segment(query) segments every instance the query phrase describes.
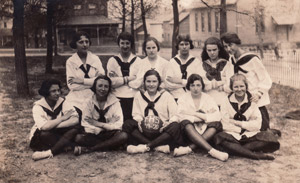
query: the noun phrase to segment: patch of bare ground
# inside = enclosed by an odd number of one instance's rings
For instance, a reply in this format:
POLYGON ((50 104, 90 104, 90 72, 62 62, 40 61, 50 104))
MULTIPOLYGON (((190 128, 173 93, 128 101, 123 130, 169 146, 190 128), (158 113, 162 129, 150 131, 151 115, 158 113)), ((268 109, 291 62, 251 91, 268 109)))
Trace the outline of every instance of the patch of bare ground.
POLYGON ((64 66, 66 57, 55 57, 54 64, 54 69, 59 71, 57 74, 51 75, 44 74, 44 57, 28 57, 28 72, 31 97, 25 99, 17 96, 15 89, 15 76, 13 58, 0 58, 0 97, 1 101, 0 106, 0 144, 1 148, 0 153, 0 183, 5 182, 13 183, 22 182, 38 183, 43 182, 51 183, 64 182, 71 182, 76 183, 89 182, 93 183, 104 182, 144 182, 148 183, 155 182, 172 182, 176 183, 189 182, 200 182, 204 183, 217 182, 236 182, 240 183, 257 182, 300 182, 300 140, 299 135, 300 121, 292 120, 283 117, 289 111, 299 108, 300 98, 300 90, 284 86, 274 84, 270 92, 272 104, 268 106, 271 119, 271 126, 282 131, 281 144, 281 149, 273 154, 277 158, 273 161, 257 161, 233 156, 225 163, 212 158, 202 152, 176 158, 171 155, 167 155, 155 152, 135 155, 128 155, 125 151, 99 152, 76 157, 70 152, 63 153, 53 158, 34 162, 31 158, 32 152, 28 146, 28 135, 33 123, 31 112, 33 102, 38 99, 37 90, 44 78, 53 77, 60 79, 64 83, 65 93, 67 92, 65 83, 64 66))

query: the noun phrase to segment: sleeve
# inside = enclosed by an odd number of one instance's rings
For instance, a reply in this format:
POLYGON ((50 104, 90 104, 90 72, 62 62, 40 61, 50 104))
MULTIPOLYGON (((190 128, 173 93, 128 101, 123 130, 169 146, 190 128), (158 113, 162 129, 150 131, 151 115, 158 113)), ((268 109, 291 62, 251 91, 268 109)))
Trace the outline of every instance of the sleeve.
POLYGON ((98 56, 94 55, 92 56, 93 62, 95 64, 93 64, 95 71, 95 76, 90 78, 84 78, 84 85, 92 86, 94 82, 95 79, 100 75, 105 75, 105 72, 103 68, 102 63, 98 56))
POLYGON ((259 81, 258 84, 258 91, 265 93, 269 91, 272 86, 272 81, 269 75, 262 62, 259 58, 255 57, 252 64, 253 64, 253 67, 252 67, 257 76, 259 81))
POLYGON ((177 109, 178 107, 176 102, 174 98, 171 94, 168 93, 167 95, 168 95, 167 99, 167 103, 169 115, 169 123, 174 122, 178 122, 178 118, 176 114, 177 113, 177 109))
POLYGON ((231 120, 230 114, 227 103, 227 100, 224 100, 221 105, 221 114, 222 118, 221 121, 223 128, 224 131, 231 132, 239 133, 241 132, 241 128, 235 125, 230 122, 231 120))
POLYGON ((223 81, 224 81, 224 83, 223 88, 226 93, 230 93, 231 92, 230 85, 230 78, 234 75, 234 71, 233 66, 230 62, 227 62, 226 66, 225 66, 221 76, 223 81))
POLYGON ((133 105, 132 115, 134 120, 138 121, 136 122, 141 122, 144 118, 143 112, 140 105, 140 101, 139 100, 141 99, 140 94, 141 93, 137 92, 134 98, 133 105))
POLYGON ((195 121, 195 117, 190 115, 186 115, 184 111, 189 110, 187 105, 186 104, 187 102, 184 96, 180 96, 182 97, 179 97, 178 101, 177 114, 178 121, 187 120, 191 121, 189 122, 193 122, 195 121))
POLYGON ((207 108, 205 111, 206 111, 206 118, 207 118, 206 122, 208 123, 210 122, 221 121, 221 113, 220 113, 218 105, 216 103, 213 98, 208 95, 205 95, 209 98, 205 99, 206 100, 206 104, 207 108))
POLYGON ((261 125, 262 125, 262 121, 261 112, 260 112, 258 107, 255 107, 255 109, 252 114, 249 118, 248 121, 243 121, 242 124, 242 128, 246 130, 251 132, 252 131, 260 131, 261 125))
POLYGON ((36 126, 37 126, 39 130, 48 122, 48 118, 46 113, 43 111, 42 107, 38 105, 34 105, 33 110, 32 108, 33 118, 36 126))
MULTIPOLYGON (((179 69, 174 66, 175 62, 174 59, 170 59, 172 60, 168 63, 168 68, 169 68, 166 73, 166 79, 168 76, 172 77, 176 77, 181 78, 181 72, 179 70, 180 74, 180 75, 176 75, 175 71, 179 69)), ((185 87, 186 83, 186 81, 182 81, 182 84, 178 84, 169 82, 170 81, 165 80, 165 84, 168 89, 170 90, 174 90, 180 88, 185 87)))
POLYGON ((121 69, 116 60, 112 57, 108 60, 107 67, 108 78, 109 76, 112 82, 112 86, 115 88, 118 87, 122 85, 124 85, 124 80, 122 74, 121 69), (119 76, 115 77, 110 77, 109 74, 111 72, 113 72, 117 74, 119 76))
POLYGON ((121 107, 120 102, 116 102, 110 107, 109 111, 110 115, 111 118, 118 117, 119 119, 119 120, 107 123, 107 127, 108 126, 112 129, 116 130, 120 130, 122 129, 123 121, 124 121, 123 118, 122 108, 121 107))
POLYGON ((73 58, 71 57, 67 60, 66 65, 66 73, 67 81, 67 85, 70 90, 80 90, 84 88, 79 84, 71 84, 73 85, 69 84, 68 80, 69 82, 70 77, 72 77, 76 78, 77 76, 76 77, 76 72, 77 72, 73 64, 72 63, 71 59, 73 58))
POLYGON ((87 122, 85 119, 87 117, 93 118, 92 112, 93 114, 92 102, 90 101, 88 101, 85 105, 83 112, 81 125, 84 127, 85 132, 95 134, 97 135, 98 134, 102 131, 103 131, 103 129, 98 127, 96 127, 87 122))
POLYGON ((137 89, 141 87, 143 78, 143 69, 141 69, 142 67, 141 63, 141 59, 138 57, 137 57, 135 62, 130 66, 130 76, 136 76, 136 79, 129 82, 128 85, 130 87, 134 89, 137 89))

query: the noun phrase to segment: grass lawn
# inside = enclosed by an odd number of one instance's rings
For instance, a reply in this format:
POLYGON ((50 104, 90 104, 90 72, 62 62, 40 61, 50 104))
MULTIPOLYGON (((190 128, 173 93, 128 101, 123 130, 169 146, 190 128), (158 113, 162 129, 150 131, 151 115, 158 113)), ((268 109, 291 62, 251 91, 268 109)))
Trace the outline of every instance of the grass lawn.
MULTIPOLYGON (((273 154, 277 158, 273 161, 257 161, 233 156, 225 163, 212 158, 202 152, 196 153, 181 157, 175 158, 171 155, 167 155, 155 152, 135 155, 128 155, 125 151, 101 152, 83 155, 78 157, 73 156, 72 152, 63 153, 53 158, 34 162, 31 158, 32 152, 28 146, 29 142, 28 136, 33 123, 31 111, 34 102, 40 98, 36 92, 45 78, 56 78, 63 82, 64 94, 68 92, 65 80, 65 62, 67 57, 54 57, 53 69, 59 72, 51 75, 44 73, 45 57, 27 57, 29 86, 31 95, 27 98, 20 98, 16 92, 16 87, 14 61, 13 57, 7 58, 0 58, 0 151, 0 183, 5 182, 27 182, 31 183, 52 182, 70 182, 74 183, 91 182, 173 182, 177 183, 196 182, 270 182, 300 182, 300 140, 299 135, 300 121, 287 119, 283 116, 289 111, 299 108, 300 98, 300 91, 292 88, 274 84, 270 92, 271 99, 271 103, 268 107, 271 119, 271 127, 281 130, 282 134, 280 141, 281 145, 281 149, 273 154)), ((101 58, 105 67, 108 56, 101 58)))

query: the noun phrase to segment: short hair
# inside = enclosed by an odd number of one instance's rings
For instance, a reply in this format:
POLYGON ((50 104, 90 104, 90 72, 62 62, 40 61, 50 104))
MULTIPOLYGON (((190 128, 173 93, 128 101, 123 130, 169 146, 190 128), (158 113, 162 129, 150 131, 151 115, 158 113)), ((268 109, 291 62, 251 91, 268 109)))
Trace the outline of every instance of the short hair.
POLYGON ((152 41, 156 44, 157 48, 157 51, 160 51, 160 47, 159 43, 157 39, 153 37, 148 37, 143 43, 143 47, 142 48, 145 54, 147 55, 146 48, 147 43, 151 41, 152 41))
POLYGON ((84 36, 89 40, 89 45, 90 45, 92 44, 89 34, 83 31, 79 31, 75 33, 73 37, 71 42, 69 43, 71 44, 69 44, 72 49, 76 49, 77 47, 76 42, 82 38, 79 37, 84 36))
POLYGON ((234 43, 238 45, 242 44, 241 43, 241 41, 237 34, 232 32, 227 32, 221 35, 221 40, 223 44, 223 42, 228 43, 234 43))
POLYGON ((39 95, 44 96, 42 97, 47 97, 51 94, 50 93, 49 91, 52 85, 58 85, 61 90, 61 82, 59 80, 53 79, 47 79, 43 81, 41 86, 39 90, 38 91, 39 95))
POLYGON ((224 48, 222 43, 221 40, 215 37, 210 37, 204 42, 204 46, 201 54, 202 61, 204 61, 208 59, 209 59, 209 57, 206 48, 207 50, 207 45, 211 44, 212 45, 217 45, 217 46, 219 50, 219 55, 218 55, 219 57, 227 60, 229 59, 229 55, 224 48))
POLYGON ((193 49, 194 48, 193 41, 191 39, 189 34, 183 34, 185 35, 181 34, 183 35, 178 35, 176 39, 176 43, 175 47, 178 51, 179 49, 179 45, 181 41, 185 41, 189 42, 190 46, 190 49, 193 49))
POLYGON ((134 39, 132 35, 130 33, 126 32, 122 32, 118 35, 117 39, 117 43, 120 47, 120 40, 123 39, 121 40, 126 40, 130 41, 131 45, 131 49, 133 47, 134 43, 134 39))
POLYGON ((205 87, 203 79, 199 74, 192 74, 188 77, 186 87, 187 90, 190 90, 190 85, 196 81, 197 80, 199 80, 201 82, 202 88, 202 92, 205 88, 205 87))
POLYGON ((248 82, 246 77, 242 74, 237 73, 233 75, 230 79, 230 89, 233 90, 233 83, 236 81, 240 80, 244 82, 246 86, 246 90, 248 90, 248 82))
POLYGON ((159 85, 158 83, 158 90, 159 90, 161 82, 161 78, 159 73, 155 70, 153 69, 151 69, 147 71, 144 75, 143 82, 144 86, 144 90, 146 90, 145 85, 146 78, 151 75, 153 75, 157 77, 159 85))
POLYGON ((101 79, 106 80, 107 80, 109 84, 109 88, 108 93, 110 93, 112 88, 112 82, 110 78, 108 76, 104 75, 99 75, 94 81, 92 86, 91 89, 95 94, 96 92, 96 87, 97 81, 101 79))

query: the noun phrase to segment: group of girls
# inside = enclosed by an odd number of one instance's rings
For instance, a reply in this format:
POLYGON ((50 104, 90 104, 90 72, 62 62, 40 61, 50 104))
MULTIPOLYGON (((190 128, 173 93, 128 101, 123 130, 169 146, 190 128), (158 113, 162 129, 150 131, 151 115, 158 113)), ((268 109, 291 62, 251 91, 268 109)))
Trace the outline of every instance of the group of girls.
POLYGON ((123 32, 119 35, 117 41, 121 53, 108 59, 106 70, 103 69, 101 60, 88 50, 91 43, 89 35, 84 32, 77 32, 69 46, 78 51, 68 59, 66 64, 67 82, 70 92, 65 98, 60 97, 61 83, 54 79, 44 81, 39 91, 42 98, 34 103, 33 116, 35 123, 31 131, 30 139, 30 147, 35 151, 32 156, 33 160, 38 160, 51 157, 71 147, 76 155, 98 151, 104 151, 123 148, 130 154, 152 151, 171 153, 175 156, 185 155, 199 149, 205 150, 210 156, 222 161, 226 161, 231 153, 253 159, 264 159, 271 160, 275 157, 264 153, 275 152, 280 146, 275 132, 269 129, 269 117, 265 106, 269 101, 268 91, 273 83, 257 55, 246 53, 239 47, 241 43, 237 35, 233 33, 226 33, 220 39, 211 36, 205 41, 201 57, 202 61, 190 54, 190 49, 194 48, 192 41, 188 35, 181 35, 177 37, 176 47, 179 52, 175 57, 168 61, 158 55, 160 48, 158 41, 151 36, 144 42, 143 47, 146 57, 142 59, 132 53, 133 38, 128 32, 123 32))

